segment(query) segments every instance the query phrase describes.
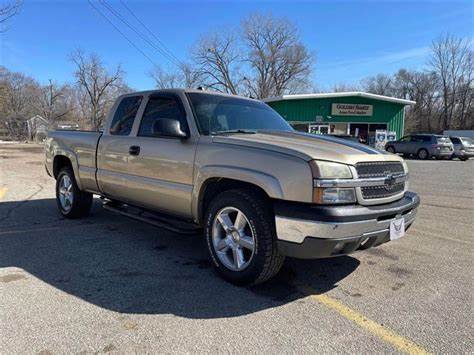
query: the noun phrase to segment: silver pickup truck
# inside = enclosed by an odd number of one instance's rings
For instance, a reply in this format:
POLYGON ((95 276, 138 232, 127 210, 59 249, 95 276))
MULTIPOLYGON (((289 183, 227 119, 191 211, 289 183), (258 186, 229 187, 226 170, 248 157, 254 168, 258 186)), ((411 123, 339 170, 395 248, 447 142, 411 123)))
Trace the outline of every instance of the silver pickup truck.
POLYGON ((103 132, 55 131, 49 134, 45 146, 47 172, 56 179, 57 204, 61 214, 69 219, 87 216, 91 207, 93 193, 102 197, 104 208, 172 230, 195 233, 203 229, 211 259, 217 270, 226 280, 242 285, 259 283, 269 279, 278 272, 286 256, 301 258, 321 258, 345 255, 355 251, 369 248, 401 237, 414 221, 419 201, 417 194, 408 191, 408 168, 400 157, 349 141, 327 136, 317 136, 294 131, 285 120, 267 105, 257 100, 196 90, 157 90, 129 94, 118 98, 108 117, 103 132))

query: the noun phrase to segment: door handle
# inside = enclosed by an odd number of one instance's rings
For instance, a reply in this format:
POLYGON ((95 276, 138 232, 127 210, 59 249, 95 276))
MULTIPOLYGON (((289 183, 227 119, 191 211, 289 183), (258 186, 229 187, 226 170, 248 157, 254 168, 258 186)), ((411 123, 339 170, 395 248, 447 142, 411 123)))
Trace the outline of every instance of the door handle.
POLYGON ((129 150, 129 154, 131 155, 138 156, 140 153, 140 147, 138 146, 130 146, 129 150))

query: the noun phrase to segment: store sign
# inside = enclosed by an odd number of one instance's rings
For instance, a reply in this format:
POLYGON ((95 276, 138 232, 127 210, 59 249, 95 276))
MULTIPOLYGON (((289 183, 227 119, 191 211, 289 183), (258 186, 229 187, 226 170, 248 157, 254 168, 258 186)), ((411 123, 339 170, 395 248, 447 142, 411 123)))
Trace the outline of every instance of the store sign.
POLYGON ((332 108, 332 112, 331 110, 332 115, 345 116, 372 116, 373 112, 373 105, 359 104, 332 103, 332 108))

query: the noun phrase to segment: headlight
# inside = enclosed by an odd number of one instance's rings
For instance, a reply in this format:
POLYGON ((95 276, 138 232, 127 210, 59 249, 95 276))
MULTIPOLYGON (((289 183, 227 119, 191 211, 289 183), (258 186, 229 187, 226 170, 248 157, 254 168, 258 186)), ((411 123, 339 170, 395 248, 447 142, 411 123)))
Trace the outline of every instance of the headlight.
MULTIPOLYGON (((354 188, 341 188, 329 187, 325 188, 319 187, 314 187, 313 192, 313 203, 322 204, 333 204, 356 203, 356 194, 354 188)), ((311 161, 310 165, 312 173, 314 179, 352 179, 352 174, 348 165, 337 163, 322 161, 311 161)))
POLYGON ((310 162, 311 171, 312 171, 313 178, 320 179, 348 179, 352 178, 352 174, 348 165, 330 162, 322 161, 316 161, 314 160, 310 162))
POLYGON ((313 203, 322 204, 334 204, 355 203, 356 199, 355 188, 323 188, 315 187, 313 190, 313 203))

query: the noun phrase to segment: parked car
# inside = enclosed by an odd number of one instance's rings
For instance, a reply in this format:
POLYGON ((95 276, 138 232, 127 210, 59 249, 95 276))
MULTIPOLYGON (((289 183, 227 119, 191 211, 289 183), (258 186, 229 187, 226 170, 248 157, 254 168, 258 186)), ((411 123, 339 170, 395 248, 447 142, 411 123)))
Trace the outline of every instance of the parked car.
POLYGON ((160 90, 129 94, 119 98, 110 112, 103 132, 55 131, 50 133, 45 145, 46 169, 56 180, 56 198, 59 211, 66 218, 85 217, 91 208, 93 194, 103 196, 104 208, 147 222, 176 231, 195 233, 203 229, 210 257, 216 269, 225 279, 237 284, 256 284, 271 278, 282 266, 285 256, 301 258, 321 258, 345 255, 358 250, 370 248, 401 237, 414 221, 420 200, 415 193, 407 191, 408 168, 403 159, 356 143, 332 137, 311 135, 297 132, 275 111, 260 101, 230 95, 209 93, 197 90, 160 90))
POLYGON ((453 143, 454 151, 453 157, 456 157, 463 161, 465 161, 472 157, 474 157, 474 141, 472 138, 466 137, 457 137, 451 136, 450 139, 453 143))
POLYGON ((389 142, 386 145, 386 151, 393 153, 400 153, 405 156, 415 156, 419 159, 429 159, 433 157, 438 159, 445 158, 450 158, 454 152, 453 145, 449 138, 440 135, 428 134, 414 134, 405 136, 398 140, 389 142))

